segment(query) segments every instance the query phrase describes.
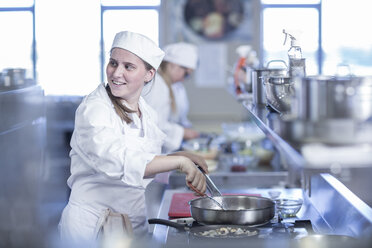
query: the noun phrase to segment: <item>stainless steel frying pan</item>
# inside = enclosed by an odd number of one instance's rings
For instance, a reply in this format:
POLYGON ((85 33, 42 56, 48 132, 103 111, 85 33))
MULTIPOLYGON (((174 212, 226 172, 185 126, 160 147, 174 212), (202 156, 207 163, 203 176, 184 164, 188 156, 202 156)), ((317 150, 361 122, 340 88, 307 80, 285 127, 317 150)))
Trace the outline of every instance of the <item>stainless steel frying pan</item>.
POLYGON ((238 195, 226 195, 222 196, 216 196, 213 198, 224 206, 223 210, 207 197, 197 198, 189 201, 191 215, 197 222, 205 224, 215 224, 248 225, 253 226, 262 225, 270 221, 275 216, 275 202, 268 198, 256 196, 238 195))
POLYGON ((199 167, 199 169, 205 174, 208 191, 211 193, 212 197, 200 192, 189 183, 189 187, 200 195, 205 196, 189 201, 191 215, 198 223, 207 224, 212 224, 216 225, 220 224, 241 225, 249 225, 251 226, 262 225, 270 221, 275 216, 275 202, 268 198, 255 196, 239 195, 222 195, 208 175, 199 167))

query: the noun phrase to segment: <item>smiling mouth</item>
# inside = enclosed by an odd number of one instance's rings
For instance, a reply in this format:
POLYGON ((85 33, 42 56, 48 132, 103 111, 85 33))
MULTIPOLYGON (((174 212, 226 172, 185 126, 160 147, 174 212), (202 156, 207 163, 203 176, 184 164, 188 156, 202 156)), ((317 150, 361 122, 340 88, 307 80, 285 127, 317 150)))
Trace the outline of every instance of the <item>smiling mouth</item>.
POLYGON ((125 83, 114 81, 112 80, 111 82, 116 85, 124 85, 125 83))

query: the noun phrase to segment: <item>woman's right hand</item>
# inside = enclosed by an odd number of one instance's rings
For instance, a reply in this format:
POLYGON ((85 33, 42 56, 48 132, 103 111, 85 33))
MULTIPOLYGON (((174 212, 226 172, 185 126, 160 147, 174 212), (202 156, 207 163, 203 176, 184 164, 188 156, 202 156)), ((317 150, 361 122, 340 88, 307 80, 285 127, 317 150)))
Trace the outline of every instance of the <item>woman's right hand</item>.
POLYGON ((188 128, 184 128, 184 134, 183 138, 186 140, 194 139, 199 137, 200 136, 199 132, 198 132, 195 130, 188 128))
POLYGON ((192 160, 186 157, 182 156, 180 156, 181 158, 179 167, 180 171, 186 174, 186 182, 189 183, 199 191, 204 194, 206 190, 206 180, 204 175, 197 167, 192 160))

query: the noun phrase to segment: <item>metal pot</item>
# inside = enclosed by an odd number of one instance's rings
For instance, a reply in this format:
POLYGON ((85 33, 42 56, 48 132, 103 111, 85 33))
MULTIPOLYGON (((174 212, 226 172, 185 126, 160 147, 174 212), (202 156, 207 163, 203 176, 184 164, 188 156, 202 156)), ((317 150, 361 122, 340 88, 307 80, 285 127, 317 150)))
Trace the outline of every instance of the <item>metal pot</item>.
POLYGON ((364 121, 372 117, 372 76, 364 77, 349 76, 347 77, 320 76, 304 77, 296 87, 296 97, 295 102, 298 107, 296 115, 303 120, 317 121, 327 119, 351 119, 359 121, 364 121))
POLYGON ((255 196, 239 195, 226 195, 222 196, 216 196, 212 198, 221 203, 225 207, 222 209, 209 198, 205 197, 194 199, 189 202, 191 215, 197 222, 205 224, 221 224, 244 225, 250 225, 252 226, 265 224, 273 218, 275 214, 275 202, 268 198, 255 196))
POLYGON ((267 103, 271 107, 276 111, 280 113, 288 113, 291 109, 291 102, 294 95, 294 85, 290 77, 277 76, 273 77, 269 77, 264 83, 266 95, 267 103))
POLYGON ((2 84, 6 87, 23 85, 25 83, 26 77, 25 79, 26 73, 26 69, 20 68, 6 68, 8 69, 4 69, 2 74, 2 84))
POLYGON ((253 103, 256 105, 266 105, 266 97, 263 83, 265 78, 272 76, 286 76, 287 74, 287 66, 284 60, 273 60, 268 62, 267 66, 264 68, 252 70, 252 83, 253 103), (270 68, 270 65, 274 62, 279 62, 284 64, 286 68, 270 68))

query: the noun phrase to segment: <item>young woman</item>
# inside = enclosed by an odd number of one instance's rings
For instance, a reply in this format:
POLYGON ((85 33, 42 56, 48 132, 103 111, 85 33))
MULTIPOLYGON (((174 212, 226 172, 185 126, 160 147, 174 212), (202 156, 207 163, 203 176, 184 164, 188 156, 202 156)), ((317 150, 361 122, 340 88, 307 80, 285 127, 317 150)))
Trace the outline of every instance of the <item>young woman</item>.
POLYGON ((198 60, 198 56, 197 47, 193 44, 182 42, 165 45, 165 57, 161 64, 151 89, 143 92, 143 96, 147 103, 151 105, 158 114, 159 118, 160 127, 167 136, 163 147, 163 151, 170 152, 180 149, 182 141, 199 137, 199 132, 191 128, 191 123, 187 117, 189 105, 186 92, 183 83, 186 77, 192 73, 197 66, 198 60))
POLYGON ((106 67, 107 85, 102 84, 84 99, 76 111, 75 126, 71 141, 71 175, 68 180, 68 184, 71 189, 69 201, 63 212, 59 225, 61 236, 64 240, 83 241, 95 239, 100 231, 100 225, 107 209, 114 212, 128 215, 135 235, 145 235, 148 229, 145 206, 145 188, 153 179, 156 174, 173 170, 179 170, 186 174, 186 181, 202 192, 206 190, 205 177, 196 166, 197 165, 208 171, 205 161, 200 157, 181 152, 167 155, 161 155, 161 147, 166 135, 159 129, 156 122, 157 115, 141 97, 141 92, 145 84, 153 80, 157 69, 163 58, 164 52, 152 41, 141 34, 125 31, 116 34, 111 50, 110 59, 106 67))

